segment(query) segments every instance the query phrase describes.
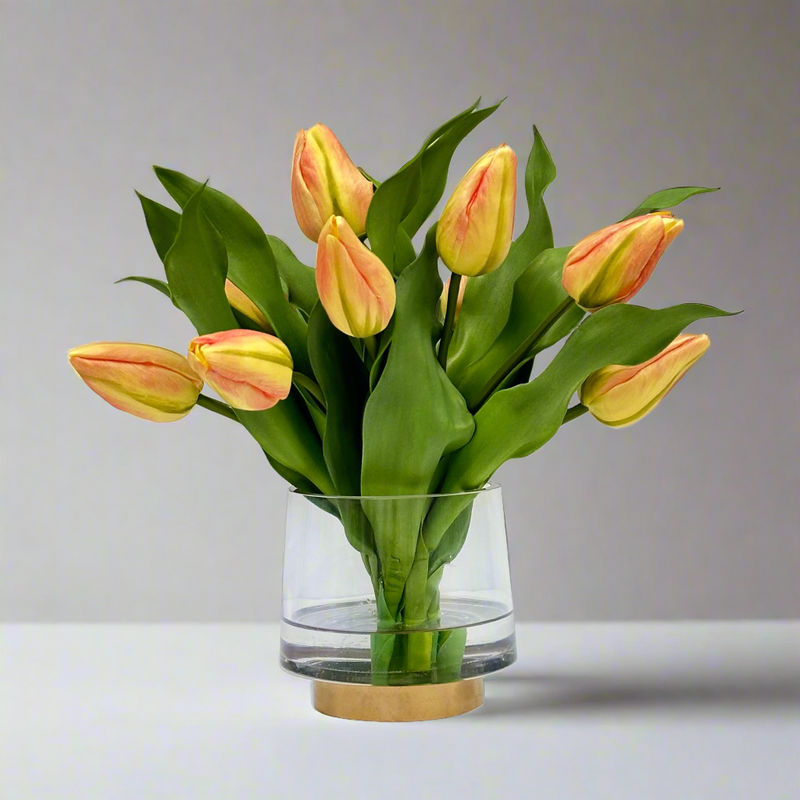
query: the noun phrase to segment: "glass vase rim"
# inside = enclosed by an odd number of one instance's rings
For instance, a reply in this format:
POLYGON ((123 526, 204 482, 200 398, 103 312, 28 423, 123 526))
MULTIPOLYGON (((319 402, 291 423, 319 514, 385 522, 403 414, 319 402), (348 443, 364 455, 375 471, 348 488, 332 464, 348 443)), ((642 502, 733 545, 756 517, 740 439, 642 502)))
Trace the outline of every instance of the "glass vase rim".
POLYGON ((401 499, 412 500, 475 496, 501 490, 501 485, 495 481, 487 481, 485 485, 479 489, 448 493, 407 494, 387 495, 331 495, 319 493, 303 492, 290 486, 289 493, 300 497, 331 500, 351 500, 355 501, 372 500, 397 500, 401 499))

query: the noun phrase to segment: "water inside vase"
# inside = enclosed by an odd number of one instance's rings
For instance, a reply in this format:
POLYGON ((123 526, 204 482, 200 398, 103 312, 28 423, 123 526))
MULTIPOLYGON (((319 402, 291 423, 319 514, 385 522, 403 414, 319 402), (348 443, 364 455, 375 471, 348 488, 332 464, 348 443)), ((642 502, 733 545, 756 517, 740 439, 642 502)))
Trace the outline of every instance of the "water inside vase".
MULTIPOLYGON (((408 630, 378 631, 375 600, 360 598, 351 601, 307 606, 295 610, 290 617, 282 619, 281 634, 281 665, 286 671, 312 679, 365 684, 388 682, 413 683, 445 682, 482 676, 503 668, 516 660, 513 611, 501 603, 473 597, 446 597, 441 599, 439 619, 434 623, 408 630), (450 634, 466 635, 466 642, 459 668, 446 674, 403 672, 376 680, 371 655, 385 637, 418 637, 426 631, 444 642, 450 634)), ((403 643, 395 639, 394 648, 403 643)))

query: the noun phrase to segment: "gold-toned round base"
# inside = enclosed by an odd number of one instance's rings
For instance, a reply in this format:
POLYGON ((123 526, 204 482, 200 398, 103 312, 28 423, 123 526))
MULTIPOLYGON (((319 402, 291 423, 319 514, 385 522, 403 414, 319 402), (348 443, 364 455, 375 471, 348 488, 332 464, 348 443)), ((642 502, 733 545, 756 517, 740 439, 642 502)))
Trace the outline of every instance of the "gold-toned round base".
POLYGON ((484 685, 482 677, 452 683, 405 686, 379 686, 313 681, 312 691, 313 703, 316 710, 326 715, 351 720, 399 722, 440 719, 458 715, 477 709, 484 703, 484 685))

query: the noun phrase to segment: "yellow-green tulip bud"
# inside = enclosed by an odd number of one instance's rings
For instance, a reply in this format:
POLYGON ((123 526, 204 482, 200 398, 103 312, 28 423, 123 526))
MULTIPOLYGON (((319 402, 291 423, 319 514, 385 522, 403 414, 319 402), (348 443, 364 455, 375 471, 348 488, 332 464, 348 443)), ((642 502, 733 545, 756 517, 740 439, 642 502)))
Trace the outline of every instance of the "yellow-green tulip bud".
POLYGON ((367 213, 374 191, 373 185, 355 166, 337 138, 329 128, 319 123, 308 130, 301 130, 296 137, 293 156, 291 187, 292 203, 298 223, 303 233, 311 240, 318 241, 322 228, 331 216, 338 215, 344 217, 357 236, 365 234, 367 213))
POLYGON ((679 336, 664 350, 653 358, 641 364, 632 366, 611 365, 592 373, 585 381, 578 392, 580 400, 599 421, 611 427, 625 427, 638 421, 651 412, 666 395, 701 357, 709 347, 710 341, 707 335, 684 334, 679 336))
POLYGON ((395 283, 391 274, 381 260, 362 243, 342 216, 332 216, 326 223, 319 237, 316 260, 316 283, 320 300, 332 324, 341 331, 350 336, 363 338, 375 335, 386 328, 394 312, 396 300, 395 283))
POLYGON ((462 179, 446 204, 438 224, 436 236, 437 250, 443 262, 452 272, 469 277, 490 273, 503 262, 509 250, 513 234, 516 196, 516 155, 511 148, 504 144, 489 151, 476 162, 462 179))
POLYGON ((674 218, 667 212, 655 212, 610 225, 582 239, 568 254, 563 268, 562 284, 566 292, 585 310, 594 311, 611 304, 625 302, 631 299, 648 280, 665 250, 683 228, 683 220, 674 218))
POLYGON ((170 422, 184 417, 194 406, 204 383, 183 356, 167 349, 151 345, 119 342, 98 342, 71 349, 68 354, 69 361, 74 370, 92 390, 114 407, 138 417, 155 422, 170 422))
POLYGON ((289 350, 281 340, 270 334, 242 329, 235 329, 197 337, 190 342, 188 356, 189 362, 199 375, 234 409, 257 411, 273 407, 278 401, 286 398, 291 390, 293 363, 289 350))
POLYGON ((226 278, 225 285, 225 293, 231 307, 251 320, 267 333, 274 333, 273 329, 265 315, 246 294, 237 287, 233 282, 226 278))

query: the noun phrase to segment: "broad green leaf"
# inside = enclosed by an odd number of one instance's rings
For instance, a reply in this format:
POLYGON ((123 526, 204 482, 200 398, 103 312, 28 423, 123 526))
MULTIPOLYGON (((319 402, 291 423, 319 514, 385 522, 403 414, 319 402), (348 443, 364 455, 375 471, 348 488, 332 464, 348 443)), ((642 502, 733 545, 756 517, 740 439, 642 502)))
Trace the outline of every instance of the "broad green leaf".
POLYGON ((660 191, 648 197, 630 213, 624 217, 622 221, 656 211, 668 209, 681 203, 690 197, 699 194, 718 191, 720 188, 690 187, 676 187, 660 191))
MULTIPOLYGON (((512 300, 507 322, 487 353, 463 371, 463 376, 457 385, 467 401, 468 406, 472 408, 485 386, 511 355, 562 302, 567 296, 561 284, 561 277, 564 261, 571 248, 545 249, 519 277, 513 287, 512 300)), ((584 312, 576 305, 558 321, 530 355, 532 356, 566 336, 582 319, 584 312)))
POLYGON ((141 276, 129 276, 115 281, 115 284, 119 284, 125 282, 138 282, 149 286, 157 290, 172 300, 172 295, 167 283, 158 279, 141 276))
POLYGON ((313 368, 326 401, 328 419, 323 447, 327 464, 337 495, 358 496, 361 492, 362 433, 361 425, 362 415, 368 392, 368 377, 365 367, 346 335, 337 330, 330 321, 322 305, 318 302, 309 319, 309 352, 313 368))
POLYGON ((452 456, 443 491, 451 492, 477 488, 483 485, 506 460, 527 456, 542 446, 558 431, 570 399, 589 374, 610 364, 636 365, 660 353, 688 325, 699 319, 729 315, 723 311, 701 304, 684 304, 660 310, 618 304, 599 310, 576 329, 548 367, 533 382, 495 393, 475 416, 476 430, 471 442, 452 456))
POLYGON ((468 279, 461 311, 449 353, 448 373, 456 385, 461 384, 469 367, 487 352, 508 321, 516 281, 542 251, 553 247, 553 235, 543 196, 546 189, 555 178, 556 170, 549 152, 536 127, 534 126, 534 143, 527 163, 525 177, 525 190, 529 213, 528 221, 523 233, 513 242, 504 263, 491 274, 468 279))
MULTIPOLYGON (((362 415, 368 392, 368 377, 365 366, 352 346, 348 337, 336 329, 330 321, 322 305, 318 303, 312 311, 309 321, 309 352, 314 370, 327 403, 327 421, 323 443, 323 452, 337 494, 352 497, 360 495, 362 440, 362 415)), ((358 500, 344 499, 335 502, 348 540, 365 557, 374 556, 375 546, 372 528, 358 500)), ((364 562, 370 569, 370 561, 364 562)))
POLYGON ((153 243, 160 259, 163 262, 169 249, 172 245, 177 234, 181 215, 177 212, 136 192, 144 213, 146 224, 153 243))
POLYGON ((367 233, 371 248, 395 275, 399 275, 401 271, 395 260, 395 252, 398 245, 398 232, 401 224, 406 218, 410 220, 404 231, 407 239, 416 232, 435 206, 442 194, 450 161, 457 145, 479 122, 494 111, 497 106, 477 111, 478 102, 437 129, 428 137, 417 154, 398 171, 379 186, 371 202, 367 218, 367 233), (433 150, 423 164, 423 157, 429 149, 433 150))
MULTIPOLYGON (((306 323, 297 311, 291 307, 283 292, 275 258, 266 235, 252 216, 227 195, 208 187, 203 195, 203 209, 218 232, 227 250, 228 276, 235 285, 243 291, 266 316, 276 335, 289 347, 297 371, 311 375, 306 343, 306 323)), ((155 166, 156 175, 176 202, 184 208, 188 200, 201 184, 178 172, 155 166)))
POLYGON ((315 269, 300 262, 289 247, 280 239, 271 235, 266 236, 273 253, 280 276, 288 295, 289 302, 297 306, 305 312, 306 316, 310 314, 318 299, 315 277, 315 269))
MULTIPOLYGON (((204 214, 203 197, 205 187, 201 186, 185 204, 177 236, 165 259, 165 268, 174 300, 201 334, 239 328, 225 295, 224 284, 227 270, 226 249, 219 234, 204 214)), ((288 470, 299 473, 325 493, 332 493, 333 486, 325 465, 320 441, 297 393, 294 389, 288 397, 269 410, 254 412, 236 410, 236 415, 270 458, 281 463, 288 470)))
POLYGON ((203 195, 207 187, 201 184, 185 205, 180 221, 178 233, 172 246, 165 256, 164 265, 173 299, 198 330, 201 335, 239 327, 226 297, 224 286, 228 267, 225 246, 219 234, 205 216, 202 205, 203 195))
MULTIPOLYGON (((437 268, 434 225, 417 261, 406 269, 398 280, 394 330, 385 369, 366 405, 363 424, 363 455, 361 489, 363 495, 422 495, 431 491, 439 463, 444 456, 466 444, 473 432, 474 424, 463 400, 438 363, 433 345, 440 329, 435 309, 443 286, 437 268)), ((393 614, 397 611, 414 558, 425 503, 408 500, 370 502, 366 498, 363 503, 374 530, 378 553, 383 569, 386 604, 393 614)))

